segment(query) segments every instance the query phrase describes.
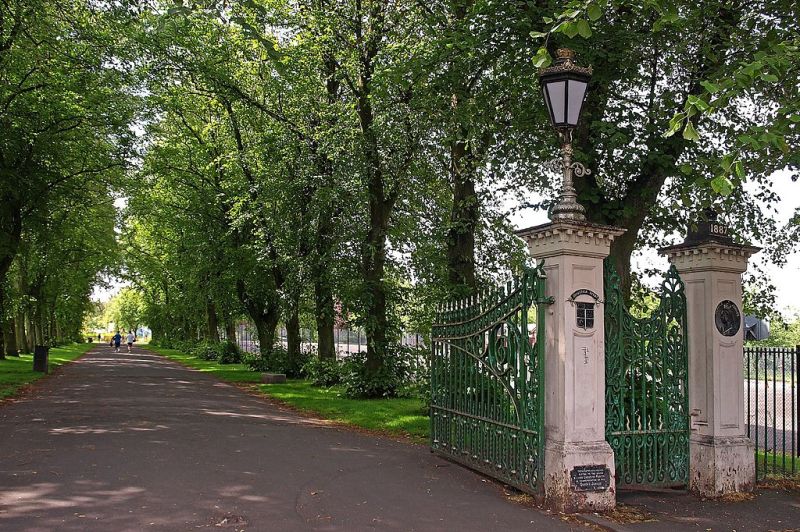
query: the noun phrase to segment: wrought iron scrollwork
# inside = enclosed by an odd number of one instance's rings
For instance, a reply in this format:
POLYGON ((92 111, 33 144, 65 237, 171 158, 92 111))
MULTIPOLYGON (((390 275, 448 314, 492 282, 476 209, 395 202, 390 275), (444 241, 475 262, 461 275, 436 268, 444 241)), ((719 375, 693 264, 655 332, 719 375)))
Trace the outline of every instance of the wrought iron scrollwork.
POLYGON ((543 338, 544 306, 553 300, 544 296, 544 274, 541 267, 526 270, 522 276, 505 285, 482 291, 472 297, 443 304, 438 309, 432 331, 432 357, 431 442, 432 450, 471 467, 496 477, 523 490, 533 491, 541 475, 541 450, 543 443, 543 338), (535 339, 527 327, 534 323, 537 329, 535 339))
POLYGON ((647 318, 637 318, 631 315, 624 303, 618 273, 607 259, 605 267, 606 419, 606 437, 615 454, 617 484, 685 485, 688 481, 689 465, 688 357, 686 299, 683 284, 674 265, 669 269, 661 285, 659 307, 647 318))

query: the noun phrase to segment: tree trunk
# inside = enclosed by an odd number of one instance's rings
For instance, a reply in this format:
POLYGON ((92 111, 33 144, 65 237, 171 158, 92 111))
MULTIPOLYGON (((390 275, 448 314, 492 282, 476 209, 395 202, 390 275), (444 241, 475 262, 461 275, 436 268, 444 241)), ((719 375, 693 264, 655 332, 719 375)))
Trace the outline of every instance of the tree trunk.
POLYGON ((289 317, 286 323, 287 337, 287 350, 290 360, 299 358, 301 348, 300 325, 298 311, 296 307, 290 311, 289 317))
MULTIPOLYGON (((22 217, 21 206, 17 200, 8 194, 3 194, 0 198, 0 242, 1 251, 0 258, 0 324, 5 321, 8 302, 5 287, 9 271, 19 248, 22 230, 22 217)), ((4 327, 0 325, 0 359, 5 359, 3 347, 6 341, 4 327)))
POLYGON ((233 343, 237 343, 236 334, 236 325, 233 321, 229 320, 225 322, 226 340, 233 343))
POLYGON ((451 162, 450 171, 453 190, 453 198, 447 242, 448 276, 450 284, 454 287, 458 296, 465 296, 473 292, 476 287, 475 270, 475 232, 479 219, 479 214, 478 198, 475 189, 475 171, 468 150, 464 141, 459 139, 451 148, 451 162))
MULTIPOLYGON (((318 356, 323 359, 336 359, 336 350, 334 332, 335 319, 334 300, 330 274, 330 267, 334 242, 333 212, 329 209, 323 209, 318 218, 315 247, 316 254, 313 271, 315 286, 315 314, 318 339, 318 356)), ((334 51, 328 49, 323 57, 323 73, 325 77, 327 102, 332 106, 339 102, 340 84, 337 74, 338 65, 334 57, 334 51)), ((333 162, 326 153, 322 153, 316 160, 319 173, 329 182, 333 182, 334 170, 333 162)), ((327 123, 330 128, 335 127, 334 118, 327 123)))
POLYGON ((207 303, 207 323, 208 333, 207 338, 213 342, 219 342, 220 340, 218 325, 218 319, 217 315, 216 308, 213 302, 209 300, 207 303))
POLYGON ((334 331, 335 320, 334 301, 330 288, 326 280, 318 278, 315 281, 315 298, 316 320, 318 339, 318 354, 321 359, 335 359, 336 355, 336 351, 334 331))
POLYGON ((277 303, 277 293, 274 294, 274 302, 257 299, 247 292, 245 283, 241 279, 236 282, 237 288, 237 295, 253 321, 256 328, 259 341, 259 350, 262 358, 268 358, 273 349, 275 342, 275 333, 280 317, 280 309, 277 303))
POLYGON ((399 192, 399 185, 387 196, 384 178, 384 170, 376 132, 374 127, 374 117, 371 99, 371 80, 374 69, 373 61, 378 51, 378 40, 370 39, 366 52, 361 58, 362 64, 358 84, 359 88, 356 105, 361 129, 369 199, 369 229, 361 250, 362 260, 362 274, 364 278, 363 305, 367 343, 366 366, 367 374, 374 376, 384 366, 387 353, 388 318, 387 313, 387 292, 384 282, 387 233, 390 214, 399 192))
POLYGON ((335 321, 334 302, 330 279, 329 268, 332 244, 332 228, 328 218, 321 215, 317 225, 316 246, 316 253, 313 272, 315 295, 315 316, 318 339, 318 356, 323 359, 336 359, 336 349, 334 343, 334 325, 335 321))
POLYGON ((7 340, 5 332, 5 320, 4 318, 5 314, 6 298, 4 286, 5 273, 0 279, 0 360, 5 360, 5 343, 7 340))
POLYGON ((28 343, 25 330, 24 321, 24 313, 20 310, 16 315, 14 320, 16 329, 15 332, 17 340, 17 346, 18 352, 27 352, 27 347, 28 343))
POLYGON ((17 343, 15 319, 13 317, 6 320, 4 325, 5 329, 4 335, 5 347, 5 355, 11 357, 19 357, 19 352, 17 348, 17 343))
POLYGON ((52 328, 51 326, 52 333, 52 337, 55 338, 57 343, 63 343, 66 339, 64 336, 61 326, 57 319, 55 317, 54 313, 51 313, 51 318, 52 328))
POLYGON ((35 345, 44 345, 44 337, 42 329, 38 319, 33 319, 33 325, 34 339, 35 345))
POLYGON ((365 287, 364 294, 365 330, 367 338, 367 355, 366 366, 368 374, 376 374, 383 366, 387 351, 388 320, 387 311, 387 296, 384 282, 386 251, 386 233, 388 222, 389 210, 383 197, 383 183, 380 177, 374 177, 370 186, 370 228, 367 239, 362 250, 362 264, 365 287))
POLYGON ((266 312, 255 316, 251 315, 257 331, 257 335, 259 342, 259 350, 262 358, 268 358, 274 348, 276 337, 276 331, 280 316, 278 312, 266 312))
POLYGON ((389 214, 371 200, 371 226, 364 256, 363 272, 365 284, 365 330, 367 338, 367 351, 366 364, 367 372, 374 375, 383 367, 385 358, 387 354, 387 341, 388 325, 386 289, 384 283, 386 248, 385 217, 389 214))
POLYGON ((26 307, 24 320, 25 328, 27 332, 26 337, 27 344, 26 345, 26 351, 29 353, 33 353, 36 340, 34 322, 31 315, 31 309, 26 307))

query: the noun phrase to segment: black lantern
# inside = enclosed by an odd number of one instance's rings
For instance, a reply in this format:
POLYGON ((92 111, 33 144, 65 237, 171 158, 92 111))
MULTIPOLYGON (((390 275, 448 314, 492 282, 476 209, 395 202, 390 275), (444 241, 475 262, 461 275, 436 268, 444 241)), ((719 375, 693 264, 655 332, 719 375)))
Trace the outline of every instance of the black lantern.
POLYGON ((558 134, 561 143, 563 178, 561 191, 557 202, 550 212, 550 218, 554 221, 569 221, 580 222, 585 221, 585 208, 577 202, 577 194, 573 185, 573 178, 588 175, 591 171, 578 162, 573 162, 572 133, 578 122, 592 72, 591 67, 580 67, 574 63, 575 55, 573 50, 559 48, 554 66, 540 70, 539 77, 551 121, 558 134))
POLYGON ((575 64, 575 55, 573 51, 568 49, 558 49, 556 55, 556 61, 553 66, 543 69, 539 73, 539 79, 550 116, 551 123, 557 130, 570 130, 576 127, 587 91, 587 86, 592 74, 591 67, 581 67, 575 64))

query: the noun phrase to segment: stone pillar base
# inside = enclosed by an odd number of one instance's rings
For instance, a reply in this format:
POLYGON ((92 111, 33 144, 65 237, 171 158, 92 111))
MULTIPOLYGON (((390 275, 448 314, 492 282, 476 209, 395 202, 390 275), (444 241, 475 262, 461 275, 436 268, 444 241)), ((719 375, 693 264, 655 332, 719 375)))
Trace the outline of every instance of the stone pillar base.
POLYGON ((755 445, 748 437, 715 437, 692 434, 690 441, 690 461, 692 465, 689 486, 690 490, 703 497, 712 498, 735 492, 749 492, 753 490, 756 478, 755 463, 755 445))
POLYGON ((546 441, 544 451, 545 466, 544 485, 544 506, 551 510, 565 513, 600 512, 614 509, 616 504, 614 474, 615 468, 613 451, 606 441, 564 443, 555 441, 546 441), (575 467, 583 466, 603 466, 608 469, 609 483, 607 488, 594 491, 581 491, 573 483, 571 474, 575 467))

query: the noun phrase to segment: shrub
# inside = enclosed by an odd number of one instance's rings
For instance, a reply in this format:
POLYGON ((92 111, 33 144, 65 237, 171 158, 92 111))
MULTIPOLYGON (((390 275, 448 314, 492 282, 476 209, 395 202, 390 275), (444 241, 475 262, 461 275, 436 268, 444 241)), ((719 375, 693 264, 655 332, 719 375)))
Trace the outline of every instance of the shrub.
POLYGON ((219 344, 218 361, 222 364, 234 364, 241 363, 243 359, 243 355, 237 344, 230 341, 226 341, 219 344))
POLYGON ((314 357, 307 362, 303 368, 303 372, 313 385, 318 386, 330 387, 341 383, 343 370, 343 363, 335 359, 314 357))
POLYGON ((243 363, 247 365, 252 371, 259 372, 271 372, 272 370, 270 364, 269 358, 263 358, 260 353, 245 353, 243 356, 243 363))
POLYGON ((219 350, 216 344, 214 343, 204 341, 199 343, 194 347, 189 350, 189 354, 203 360, 217 360, 219 356, 219 350))
POLYGON ((295 356, 291 356, 285 347, 277 346, 263 356, 257 355, 248 355, 245 359, 245 363, 254 371, 260 372, 283 373, 289 378, 299 378, 304 376, 303 369, 304 365, 311 359, 315 352, 313 349, 305 349, 301 348, 299 355, 295 356))
POLYGON ((151 340, 150 344, 156 346, 168 349, 174 349, 189 353, 194 346, 192 343, 186 341, 165 336, 157 340, 151 340))
POLYGON ((347 358, 342 369, 342 382, 346 396, 354 398, 403 397, 414 395, 421 396, 429 405, 429 377, 428 350, 424 349, 395 345, 390 348, 389 353, 382 368, 373 374, 368 373, 366 363, 366 353, 357 353, 347 358))

